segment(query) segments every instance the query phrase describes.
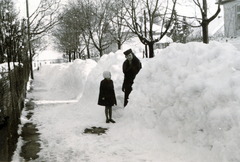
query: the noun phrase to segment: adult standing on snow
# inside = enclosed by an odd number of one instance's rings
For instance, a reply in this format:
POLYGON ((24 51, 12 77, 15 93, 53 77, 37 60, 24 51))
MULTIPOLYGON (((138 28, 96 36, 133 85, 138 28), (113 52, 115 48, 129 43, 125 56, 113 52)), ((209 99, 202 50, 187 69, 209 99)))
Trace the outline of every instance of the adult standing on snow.
POLYGON ((130 94, 132 90, 132 86, 134 82, 134 80, 136 76, 142 67, 140 60, 138 59, 132 51, 133 50, 129 49, 128 50, 124 52, 126 59, 124 62, 122 67, 124 75, 124 81, 122 87, 122 91, 125 93, 124 98, 124 107, 126 106, 128 102, 129 94, 130 94))

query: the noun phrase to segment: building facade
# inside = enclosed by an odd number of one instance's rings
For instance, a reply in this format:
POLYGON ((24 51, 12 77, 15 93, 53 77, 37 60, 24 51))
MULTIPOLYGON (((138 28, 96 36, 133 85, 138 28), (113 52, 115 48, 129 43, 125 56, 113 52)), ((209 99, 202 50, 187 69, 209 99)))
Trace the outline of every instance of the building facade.
POLYGON ((224 10, 224 28, 225 36, 228 37, 240 37, 240 0, 223 0, 222 3, 224 10))

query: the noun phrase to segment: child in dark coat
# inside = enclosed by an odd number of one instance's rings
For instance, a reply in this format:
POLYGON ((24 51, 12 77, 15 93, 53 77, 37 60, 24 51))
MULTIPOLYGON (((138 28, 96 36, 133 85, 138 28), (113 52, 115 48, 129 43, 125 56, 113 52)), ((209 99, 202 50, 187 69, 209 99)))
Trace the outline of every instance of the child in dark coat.
POLYGON ((111 123, 115 123, 115 122, 112 118, 112 107, 113 105, 117 105, 115 94, 113 82, 111 79, 111 73, 108 71, 104 71, 103 74, 104 79, 101 81, 100 86, 99 97, 98 101, 98 105, 105 106, 106 123, 113 122, 111 123))

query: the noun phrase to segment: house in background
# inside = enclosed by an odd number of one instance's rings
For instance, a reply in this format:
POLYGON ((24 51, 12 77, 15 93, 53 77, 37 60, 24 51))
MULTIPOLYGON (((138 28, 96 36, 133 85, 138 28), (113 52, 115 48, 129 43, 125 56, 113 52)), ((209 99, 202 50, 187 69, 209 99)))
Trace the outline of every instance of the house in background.
POLYGON ((222 0, 221 4, 223 5, 224 11, 224 27, 225 37, 240 37, 240 0, 222 0))
POLYGON ((34 70, 39 69, 41 66, 49 64, 54 64, 66 62, 66 60, 64 59, 62 54, 56 51, 52 50, 47 50, 40 52, 33 57, 33 60, 32 65, 34 70))

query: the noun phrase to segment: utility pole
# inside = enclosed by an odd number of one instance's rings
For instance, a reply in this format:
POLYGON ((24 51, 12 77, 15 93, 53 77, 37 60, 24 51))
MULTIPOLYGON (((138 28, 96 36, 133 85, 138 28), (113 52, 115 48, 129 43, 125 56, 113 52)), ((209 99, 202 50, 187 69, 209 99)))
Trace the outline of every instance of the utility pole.
POLYGON ((29 13, 29 9, 28 0, 26 0, 26 5, 27 19, 28 32, 27 36, 28 34, 28 47, 30 56, 29 60, 30 64, 28 65, 30 65, 31 79, 34 79, 33 73, 32 62, 32 58, 31 45, 31 41, 30 30, 30 26, 29 13))

